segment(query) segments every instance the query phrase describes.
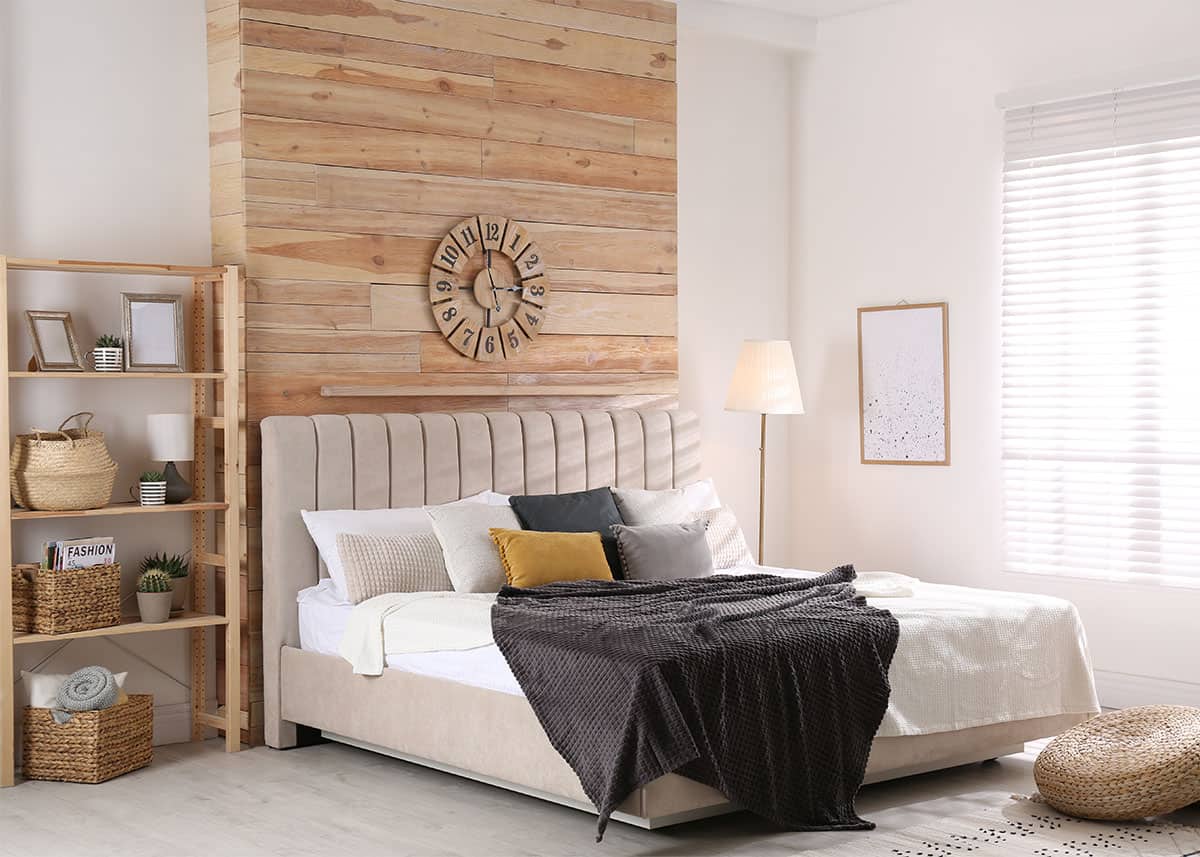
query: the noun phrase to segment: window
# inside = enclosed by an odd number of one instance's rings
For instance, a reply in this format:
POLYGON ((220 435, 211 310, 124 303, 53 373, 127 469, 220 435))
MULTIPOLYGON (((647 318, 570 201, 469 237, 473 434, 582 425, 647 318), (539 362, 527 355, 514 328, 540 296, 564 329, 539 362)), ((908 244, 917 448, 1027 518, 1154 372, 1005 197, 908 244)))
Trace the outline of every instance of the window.
POLYGON ((1003 187, 1002 420, 1006 571, 1200 584, 1200 81, 1191 81, 1006 110, 1003 187))

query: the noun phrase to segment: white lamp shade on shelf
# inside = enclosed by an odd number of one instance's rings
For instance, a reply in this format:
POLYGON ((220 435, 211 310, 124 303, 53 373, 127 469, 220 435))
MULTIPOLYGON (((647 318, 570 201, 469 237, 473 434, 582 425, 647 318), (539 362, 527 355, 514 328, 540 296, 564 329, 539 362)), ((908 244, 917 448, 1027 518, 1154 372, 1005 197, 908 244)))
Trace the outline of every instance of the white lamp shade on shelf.
POLYGON ((794 360, 790 342, 785 340, 746 340, 743 345, 735 368, 726 403, 726 410, 753 412, 763 414, 804 414, 804 409, 794 360))
POLYGON ((150 459, 154 461, 191 461, 194 457, 194 428, 191 414, 185 413, 147 414, 147 428, 150 444, 150 459))

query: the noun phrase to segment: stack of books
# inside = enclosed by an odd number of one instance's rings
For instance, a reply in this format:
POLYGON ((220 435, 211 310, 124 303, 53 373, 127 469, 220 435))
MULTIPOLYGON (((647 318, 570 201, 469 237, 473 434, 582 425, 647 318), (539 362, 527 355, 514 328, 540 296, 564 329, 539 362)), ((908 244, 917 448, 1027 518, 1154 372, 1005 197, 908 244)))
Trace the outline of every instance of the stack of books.
POLYGON ((103 565, 112 565, 115 561, 115 540, 111 537, 48 541, 43 543, 43 553, 40 568, 50 570, 69 570, 86 568, 103 565))

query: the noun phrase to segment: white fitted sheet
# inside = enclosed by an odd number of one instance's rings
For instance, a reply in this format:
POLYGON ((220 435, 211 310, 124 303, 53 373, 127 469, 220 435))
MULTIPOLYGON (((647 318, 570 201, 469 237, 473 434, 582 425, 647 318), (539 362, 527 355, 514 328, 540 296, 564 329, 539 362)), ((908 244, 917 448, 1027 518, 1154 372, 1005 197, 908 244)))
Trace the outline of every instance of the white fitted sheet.
MULTIPOLYGON (((888 710, 877 735, 883 737, 947 732, 995 723, 1058 715, 1096 713, 1098 707, 1083 629, 1073 605, 1051 597, 913 582, 915 586, 906 593, 903 587, 888 597, 873 598, 867 586, 862 587, 870 602, 893 613, 900 623, 900 640, 889 674, 892 690, 888 710)), ((494 644, 466 650, 388 653, 384 641, 386 667, 514 695, 524 695, 503 656, 494 644)), ((354 606, 343 602, 327 580, 298 594, 301 644, 302 649, 336 656, 354 606)), ((720 573, 776 573, 786 576, 809 576, 816 573, 763 567, 728 569, 720 573)))

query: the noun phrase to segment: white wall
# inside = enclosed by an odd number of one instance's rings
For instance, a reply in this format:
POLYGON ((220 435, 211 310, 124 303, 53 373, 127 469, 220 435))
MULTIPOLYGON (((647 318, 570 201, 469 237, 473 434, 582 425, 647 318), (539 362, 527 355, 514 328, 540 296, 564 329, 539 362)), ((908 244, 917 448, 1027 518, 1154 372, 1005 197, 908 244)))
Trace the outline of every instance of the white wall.
POLYGON ((820 23, 817 49, 799 70, 798 105, 803 125, 797 181, 799 281, 792 307, 794 336, 809 415, 793 422, 794 558, 808 568, 852 561, 864 568, 906 571, 930 580, 1055 594, 1074 600, 1085 618, 1105 704, 1182 699, 1200 705, 1200 664, 1196 660, 1195 616, 1200 615, 1200 592, 1002 574, 999 411, 999 268, 1001 113, 993 104, 998 93, 1086 78, 1109 78, 1147 66, 1195 59, 1200 7, 1194 0, 910 0, 820 23), (855 307, 903 300, 950 301, 952 464, 949 468, 859 465, 855 307))
MULTIPOLYGON (((0 10, 0 252, 20 256, 208 264, 210 260, 205 22, 204 0, 61 0, 3 0, 0 10)), ((91 409, 120 467, 115 494, 121 498, 140 470, 148 468, 143 414, 154 411, 188 411, 191 385, 182 381, 14 381, 12 430, 54 425, 72 411, 91 409)), ((155 694, 158 742, 187 739, 190 731, 188 636, 183 632, 22 647, 16 666, 63 673, 92 662, 131 672, 128 689, 155 694)), ((26 308, 72 311, 82 346, 90 347, 99 333, 120 331, 120 292, 183 292, 191 287, 178 279, 18 273, 10 278, 8 365, 22 369, 31 354, 23 314, 26 308)), ((93 535, 116 536, 127 595, 142 555, 155 549, 182 552, 190 548, 190 518, 182 515, 140 519, 94 519, 87 522, 17 523, 14 559, 35 562, 44 538, 93 535)))
MULTIPOLYGON (((679 361, 681 406, 699 413, 706 471, 715 478, 724 503, 736 512, 753 550, 756 544, 758 520, 759 416, 724 411, 724 401, 742 340, 787 337, 790 265, 792 54, 785 50, 689 25, 687 5, 681 7, 678 50, 679 220, 679 361)), ((787 551, 790 510, 788 421, 804 417, 769 417, 766 560, 781 564, 787 551)))

